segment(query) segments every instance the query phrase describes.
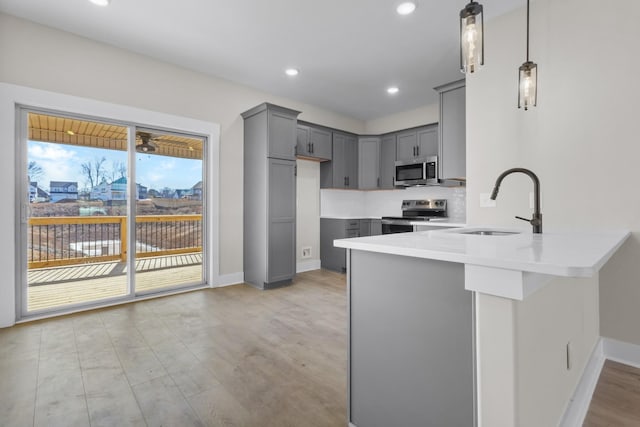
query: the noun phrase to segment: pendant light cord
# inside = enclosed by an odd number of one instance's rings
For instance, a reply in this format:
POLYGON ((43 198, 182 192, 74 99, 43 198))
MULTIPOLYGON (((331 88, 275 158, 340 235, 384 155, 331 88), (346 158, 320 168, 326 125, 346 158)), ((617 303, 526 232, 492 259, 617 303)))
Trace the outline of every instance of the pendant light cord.
POLYGON ((529 0, 527 0, 527 27, 526 46, 526 62, 529 62, 529 16, 529 0))

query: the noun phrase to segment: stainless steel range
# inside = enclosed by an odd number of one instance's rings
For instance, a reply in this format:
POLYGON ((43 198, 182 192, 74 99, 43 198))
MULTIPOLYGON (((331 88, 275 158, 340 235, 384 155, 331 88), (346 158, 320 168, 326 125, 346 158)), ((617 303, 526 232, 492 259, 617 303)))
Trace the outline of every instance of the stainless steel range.
POLYGON ((422 222, 426 224, 429 221, 434 221, 447 219, 447 199, 425 199, 423 200, 403 200, 402 205, 402 217, 382 217, 382 233, 387 234, 409 232, 414 231, 414 226, 416 222, 422 222))

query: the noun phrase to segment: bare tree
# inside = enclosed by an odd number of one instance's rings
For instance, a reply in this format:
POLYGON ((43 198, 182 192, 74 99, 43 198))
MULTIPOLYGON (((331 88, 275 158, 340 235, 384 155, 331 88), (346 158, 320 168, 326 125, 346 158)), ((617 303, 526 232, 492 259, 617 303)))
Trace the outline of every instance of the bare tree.
POLYGON ((102 180, 106 178, 105 174, 104 163, 106 162, 106 158, 104 156, 101 158, 96 157, 93 161, 88 161, 80 164, 82 173, 86 179, 90 186, 92 188, 99 184, 102 180))
POLYGON ((121 162, 115 161, 113 161, 112 164, 111 170, 109 176, 111 182, 115 181, 118 179, 123 178, 127 176, 127 168, 125 162, 119 161, 121 162))
POLYGON ((44 171, 41 166, 36 163, 36 161, 29 161, 28 164, 28 174, 30 181, 35 182, 37 182, 44 175, 44 171))

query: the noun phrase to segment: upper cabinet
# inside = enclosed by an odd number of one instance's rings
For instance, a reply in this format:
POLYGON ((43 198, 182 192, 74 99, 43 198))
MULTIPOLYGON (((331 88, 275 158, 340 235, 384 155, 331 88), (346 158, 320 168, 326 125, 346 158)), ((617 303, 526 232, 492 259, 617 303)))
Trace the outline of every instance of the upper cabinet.
POLYGON ((379 189, 393 189, 395 184, 395 172, 396 150, 396 134, 392 134, 388 135, 384 135, 381 139, 380 160, 380 182, 379 189))
POLYGON ((434 88, 440 93, 440 114, 439 137, 439 175, 441 180, 465 180, 466 176, 466 129, 465 88, 465 80, 463 79, 452 83, 434 88))
POLYGON ((410 161, 438 155, 438 123, 397 133, 396 152, 396 159, 399 161, 410 161))
POLYGON ((360 137, 358 143, 358 156, 359 160, 358 169, 358 189, 369 190, 380 188, 380 165, 381 143, 380 137, 360 137))
POLYGON ((332 131, 318 127, 301 124, 298 124, 297 129, 297 135, 296 154, 298 157, 324 161, 332 160, 332 131))
POLYGON ((321 188, 331 188, 358 189, 358 143, 357 138, 353 135, 337 132, 333 132, 333 146, 332 162, 323 162, 321 165, 321 188))

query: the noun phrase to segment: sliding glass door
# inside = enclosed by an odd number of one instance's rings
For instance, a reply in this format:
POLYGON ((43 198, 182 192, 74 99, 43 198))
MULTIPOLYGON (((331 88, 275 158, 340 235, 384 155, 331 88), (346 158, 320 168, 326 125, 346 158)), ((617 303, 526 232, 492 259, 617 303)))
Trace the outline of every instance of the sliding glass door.
POLYGON ((203 194, 203 139, 156 130, 139 128, 136 132, 136 170, 138 181, 130 191, 136 194, 135 254, 136 258, 135 280, 137 293, 144 294, 191 285, 203 282, 203 194))
POLYGON ((204 138, 159 130, 139 128, 131 124, 68 116, 64 114, 23 109, 20 113, 21 131, 18 154, 20 169, 18 189, 21 201, 19 243, 22 274, 19 304, 22 317, 132 299, 141 295, 204 284, 203 248, 204 244, 204 138))

